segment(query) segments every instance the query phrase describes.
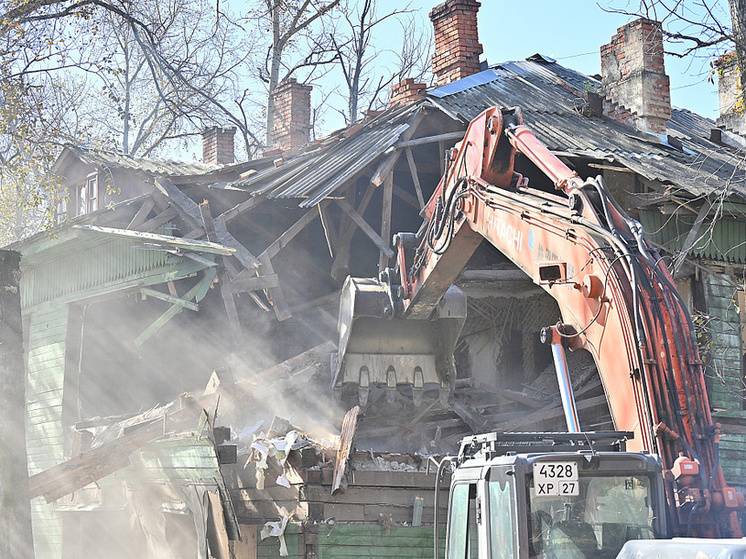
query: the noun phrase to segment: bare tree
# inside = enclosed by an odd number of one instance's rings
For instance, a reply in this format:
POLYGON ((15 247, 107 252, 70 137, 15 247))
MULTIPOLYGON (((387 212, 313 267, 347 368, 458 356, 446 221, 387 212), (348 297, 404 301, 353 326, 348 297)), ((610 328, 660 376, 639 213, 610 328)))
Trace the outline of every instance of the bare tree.
POLYGON ((335 59, 333 50, 324 27, 340 4, 342 0, 261 0, 261 5, 250 11, 249 18, 261 25, 268 25, 270 32, 270 40, 266 50, 264 65, 260 70, 260 77, 267 85, 266 116, 266 144, 271 145, 272 126, 274 111, 272 96, 275 89, 283 81, 302 69, 313 70, 332 63, 335 59))
POLYGON ((338 63, 344 79, 347 91, 347 108, 343 115, 348 124, 358 119, 360 102, 365 99, 376 100, 395 78, 395 74, 375 76, 371 75, 371 68, 379 51, 373 44, 373 36, 376 29, 387 20, 395 18, 409 12, 408 6, 378 15, 377 0, 363 0, 362 3, 355 4, 350 8, 343 9, 343 19, 346 24, 348 37, 339 39, 334 35, 330 35, 338 63))

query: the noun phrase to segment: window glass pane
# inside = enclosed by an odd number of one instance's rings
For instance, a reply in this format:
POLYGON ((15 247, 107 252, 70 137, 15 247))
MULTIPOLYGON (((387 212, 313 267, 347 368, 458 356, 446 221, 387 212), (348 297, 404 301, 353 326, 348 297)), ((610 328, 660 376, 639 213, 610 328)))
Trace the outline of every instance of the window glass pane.
POLYGON ((89 211, 94 211, 98 209, 98 185, 97 174, 88 178, 87 184, 88 196, 88 207, 89 211))
POLYGON ((80 187, 79 192, 79 196, 78 198, 79 202, 78 215, 87 214, 87 184, 80 187))
POLYGON ((469 506, 469 484, 459 484, 454 486, 451 495, 451 500, 449 516, 447 559, 465 559, 466 555, 468 508, 469 506))
POLYGON ((514 555, 514 542, 513 509, 512 488, 509 482, 492 481, 489 486, 489 502, 491 555, 493 559, 513 559, 514 555))
POLYGON ((651 505, 652 501, 650 480, 644 476, 609 476, 587 477, 580 476, 578 496, 541 496, 534 487, 530 488, 529 532, 531 548, 529 557, 543 557, 550 554, 581 558, 616 556, 625 542, 632 539, 651 539, 655 537, 655 513, 651 505))
POLYGON ((479 559, 478 540, 477 511, 476 485, 470 485, 469 500, 468 538, 468 545, 467 556, 470 559, 479 559))

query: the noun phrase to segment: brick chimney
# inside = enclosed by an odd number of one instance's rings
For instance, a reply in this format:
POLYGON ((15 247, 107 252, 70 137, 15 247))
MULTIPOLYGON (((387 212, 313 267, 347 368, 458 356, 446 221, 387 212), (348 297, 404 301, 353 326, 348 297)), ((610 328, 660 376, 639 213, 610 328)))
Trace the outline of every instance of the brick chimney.
POLYGON ((204 163, 220 165, 228 165, 234 163, 235 157, 234 143, 235 127, 224 128, 216 127, 211 127, 204 130, 202 134, 203 144, 203 152, 202 159, 204 163))
POLYGON ((294 77, 284 81, 276 87, 273 93, 273 101, 274 109, 271 138, 271 144, 273 148, 279 148, 286 151, 290 151, 301 147, 309 142, 311 126, 311 97, 312 86, 298 83, 294 77))
POLYGON ((440 86, 476 73, 480 71, 479 57, 483 50, 482 46, 479 42, 477 24, 477 15, 481 4, 475 0, 447 0, 432 9, 429 15, 434 27, 435 50, 432 60, 432 69, 436 84, 440 86))
POLYGON ((714 65, 718 75, 719 117, 716 122, 718 126, 740 134, 746 134, 746 108, 742 100, 743 91, 739 73, 738 63, 735 51, 731 51, 718 58, 714 65))
POLYGON ((423 98, 423 93, 427 86, 423 83, 415 83, 414 78, 407 78, 392 86, 389 100, 388 107, 402 106, 411 104, 423 98))
POLYGON ((629 121, 642 130, 655 133, 665 132, 667 122, 671 116, 670 81, 665 71, 662 28, 660 22, 644 19, 638 19, 619 28, 609 43, 601 47, 601 66, 602 82, 605 98, 605 113, 613 118, 629 121))

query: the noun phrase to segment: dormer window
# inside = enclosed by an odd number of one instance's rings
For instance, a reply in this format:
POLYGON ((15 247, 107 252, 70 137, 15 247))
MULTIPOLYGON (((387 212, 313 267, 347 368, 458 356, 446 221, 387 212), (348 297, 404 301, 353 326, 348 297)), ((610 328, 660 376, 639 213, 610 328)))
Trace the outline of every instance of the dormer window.
POLYGON ((79 205, 79 215, 90 213, 98 209, 99 198, 98 173, 92 173, 87 176, 84 184, 80 187, 78 199, 79 205))
POLYGON ((63 197, 57 201, 55 208, 55 223, 59 224, 63 222, 67 219, 67 197, 63 197))

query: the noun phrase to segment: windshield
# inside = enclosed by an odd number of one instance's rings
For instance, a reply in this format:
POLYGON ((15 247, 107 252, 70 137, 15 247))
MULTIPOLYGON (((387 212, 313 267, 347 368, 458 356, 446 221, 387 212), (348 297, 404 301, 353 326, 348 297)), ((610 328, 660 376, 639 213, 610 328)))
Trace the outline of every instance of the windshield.
POLYGON ((654 538, 654 512, 651 507, 650 480, 644 476, 609 476, 585 477, 581 474, 574 486, 563 495, 547 495, 540 485, 531 480, 529 490, 529 557, 540 559, 615 558, 627 540, 654 538))

